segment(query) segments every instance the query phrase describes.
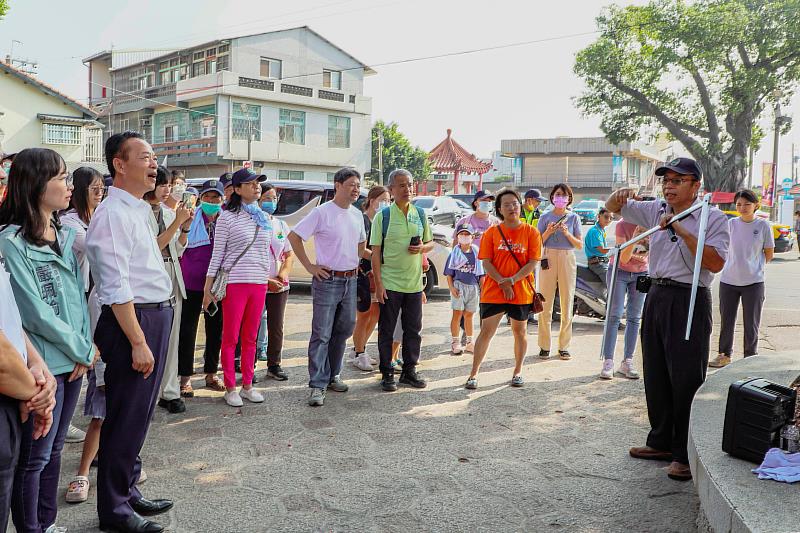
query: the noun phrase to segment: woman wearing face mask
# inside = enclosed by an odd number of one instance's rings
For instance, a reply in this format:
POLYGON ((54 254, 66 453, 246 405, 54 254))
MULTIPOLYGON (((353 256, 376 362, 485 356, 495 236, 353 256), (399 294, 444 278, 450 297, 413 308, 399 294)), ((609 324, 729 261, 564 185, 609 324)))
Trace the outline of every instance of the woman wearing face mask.
MULTIPOLYGON (((353 335, 353 351, 350 361, 356 368, 367 372, 374 371, 373 366, 377 361, 366 354, 366 345, 378 322, 380 311, 380 306, 377 301, 372 276, 370 258, 372 254, 368 245, 366 252, 370 255, 361 259, 359 269, 357 284, 357 310, 356 323, 353 335)), ((368 243, 371 230, 372 222, 377 212, 390 205, 390 198, 388 190, 384 186, 376 185, 369 190, 367 197, 362 206, 364 213, 364 222, 368 243)))
POLYGON ((556 287, 559 292, 561 313, 558 346, 559 357, 563 360, 570 359, 569 347, 572 335, 573 305, 574 293, 576 282, 577 268, 574 250, 582 248, 582 236, 579 216, 567 210, 573 200, 573 190, 566 184, 557 184, 551 191, 549 199, 555 208, 541 216, 538 225, 544 248, 540 277, 540 291, 544 297, 543 310, 540 314, 538 323, 539 357, 545 359, 550 358, 551 342, 551 323, 556 287))
POLYGON ((272 224, 273 232, 269 250, 271 260, 266 299, 257 338, 257 360, 268 362, 267 376, 278 381, 286 381, 289 375, 280 367, 283 343, 284 318, 289 292, 289 275, 293 262, 293 254, 288 240, 289 228, 284 221, 273 216, 277 206, 278 195, 274 186, 268 183, 261 183, 260 205, 272 224))
POLYGON ((755 215, 759 205, 758 198, 753 191, 745 189, 737 192, 734 198, 736 209, 740 216, 729 220, 730 244, 729 253, 720 277, 719 293, 721 324, 719 340, 719 355, 709 363, 709 367, 720 368, 729 365, 733 352, 734 330, 741 299, 743 313, 744 337, 743 354, 744 358, 758 354, 758 335, 765 292, 764 283, 765 277, 764 266, 772 260, 775 246, 772 229, 768 221, 755 215))
MULTIPOLYGON (((200 315, 204 311, 202 306, 205 281, 212 255, 216 224, 223 205, 223 184, 218 178, 205 181, 200 189, 199 204, 188 233, 186 248, 180 260, 186 294, 181 313, 181 321, 178 352, 181 397, 194 397, 191 381, 194 370, 194 358, 197 332, 200 315)), ((215 312, 205 313, 204 318, 205 335, 204 360, 205 388, 219 392, 225 391, 225 387, 217 375, 219 363, 222 333, 223 317, 222 305, 215 312)))
POLYGON ((164 205, 171 210, 175 211, 178 204, 183 200, 183 194, 187 191, 187 186, 183 172, 178 170, 171 170, 169 178, 170 191, 168 196, 163 201, 164 205))
MULTIPOLYGON (((480 190, 475 193, 471 206, 475 212, 458 220, 455 226, 456 229, 465 225, 470 225, 475 232, 474 237, 474 244, 480 248, 481 236, 491 227, 499 223, 499 220, 491 214, 493 207, 495 197, 486 191, 480 190)), ((454 229, 452 247, 458 246, 456 231, 454 229)))
POLYGON ((30 418, 23 426, 19 460, 16 470, 11 507, 14 526, 20 532, 41 532, 55 527, 58 485, 63 444, 80 393, 82 377, 100 354, 92 342, 90 322, 82 274, 72 248, 74 230, 60 226, 55 215, 68 207, 72 191, 72 179, 61 156, 53 150, 34 148, 24 150, 17 155, 11 171, 7 200, 0 206, 0 254, 4 259, 24 328, 37 352, 41 354, 49 370, 55 377, 57 387, 52 415, 52 429, 44 436, 38 437, 35 430, 39 415, 30 418))
POLYGON ((258 204, 261 193, 260 183, 266 180, 266 176, 256 174, 249 169, 240 169, 232 175, 233 192, 225 210, 217 220, 213 250, 204 288, 203 308, 209 310, 211 304, 220 304, 210 290, 221 267, 229 272, 224 301, 225 310, 222 337, 222 360, 226 403, 234 408, 243 406, 242 397, 254 403, 264 402, 264 397, 252 387, 255 362, 256 340, 273 261, 269 251, 273 232, 272 222, 258 204), (241 337, 241 356, 242 386, 241 391, 236 391, 235 358, 236 346, 241 337))

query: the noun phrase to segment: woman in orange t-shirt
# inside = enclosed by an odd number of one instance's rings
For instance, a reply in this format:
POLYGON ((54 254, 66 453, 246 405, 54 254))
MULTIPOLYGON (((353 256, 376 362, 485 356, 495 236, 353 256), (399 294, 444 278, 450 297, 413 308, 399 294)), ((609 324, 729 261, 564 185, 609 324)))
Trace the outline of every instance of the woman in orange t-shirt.
POLYGON ((501 189, 495 196, 495 211, 502 223, 488 229, 482 238, 479 253, 486 275, 483 279, 480 304, 481 329, 475 343, 473 368, 465 386, 468 390, 477 388, 476 376, 493 337, 504 314, 510 318, 514 341, 515 365, 511 385, 519 387, 525 382, 520 374, 527 347, 527 320, 534 295, 534 269, 541 256, 542 241, 538 230, 520 220, 521 199, 518 193, 511 189, 501 189))

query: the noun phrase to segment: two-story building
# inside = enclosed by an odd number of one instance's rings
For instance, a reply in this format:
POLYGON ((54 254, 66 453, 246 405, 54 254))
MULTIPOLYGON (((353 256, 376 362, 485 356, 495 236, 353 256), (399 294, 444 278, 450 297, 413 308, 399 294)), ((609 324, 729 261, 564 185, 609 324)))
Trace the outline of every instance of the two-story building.
POLYGON ((327 181, 340 167, 351 166, 362 172, 369 171, 371 162, 371 99, 363 95, 363 79, 374 71, 308 27, 291 29, 218 40, 148 58, 132 53, 101 52, 83 60, 89 67, 90 103, 104 107, 100 118, 108 123, 108 134, 135 129, 145 135, 160 156, 168 156, 168 167, 185 170, 188 177, 210 177, 238 168, 250 161, 253 167, 271 178, 327 181))
POLYGON ((663 158, 659 149, 642 143, 628 142, 613 144, 603 137, 575 138, 567 137, 501 140, 502 153, 521 162, 521 178, 514 181, 515 185, 523 189, 535 187, 547 191, 556 184, 563 182, 568 183, 579 198, 590 197, 606 197, 615 189, 622 187, 644 188, 653 174, 655 167, 663 158))
POLYGON ((0 151, 14 153, 26 148, 49 148, 58 152, 64 159, 70 172, 79 166, 92 165, 105 173, 105 167, 102 146, 102 125, 97 120, 97 114, 92 110, 40 80, 35 76, 22 71, 7 63, 0 61, 0 136, 0 151))

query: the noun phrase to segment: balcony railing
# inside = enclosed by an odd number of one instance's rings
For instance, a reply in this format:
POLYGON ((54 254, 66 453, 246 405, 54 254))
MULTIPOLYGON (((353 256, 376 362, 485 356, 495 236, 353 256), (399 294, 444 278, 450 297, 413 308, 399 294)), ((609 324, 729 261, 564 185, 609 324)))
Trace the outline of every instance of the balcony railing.
POLYGON ((209 137, 166 142, 153 144, 152 146, 157 156, 168 156, 172 157, 193 156, 212 156, 216 155, 216 137, 209 137))
POLYGON ((104 162, 104 147, 102 131, 100 128, 84 129, 84 153, 83 160, 89 162, 104 162))
MULTIPOLYGON (((166 97, 175 97, 176 91, 176 86, 175 82, 170 84, 132 91, 125 91, 126 94, 117 94, 113 100, 115 104, 120 105, 140 101, 144 98, 147 99, 154 99, 166 97)), ((143 102, 146 104, 149 102, 145 101, 143 102)))

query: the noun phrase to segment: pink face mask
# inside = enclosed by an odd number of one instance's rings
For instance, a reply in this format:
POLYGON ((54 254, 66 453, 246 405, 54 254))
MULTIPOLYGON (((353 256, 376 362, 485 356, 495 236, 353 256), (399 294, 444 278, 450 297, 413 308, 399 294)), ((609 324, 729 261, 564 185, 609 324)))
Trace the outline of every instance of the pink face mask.
POLYGON ((567 206, 569 202, 569 198, 565 196, 554 196, 552 201, 554 206, 557 208, 563 208, 567 206))
POLYGON ((473 239, 472 235, 467 235, 461 234, 459 235, 458 236, 458 240, 459 244, 464 245, 468 245, 472 244, 473 240, 473 239))

